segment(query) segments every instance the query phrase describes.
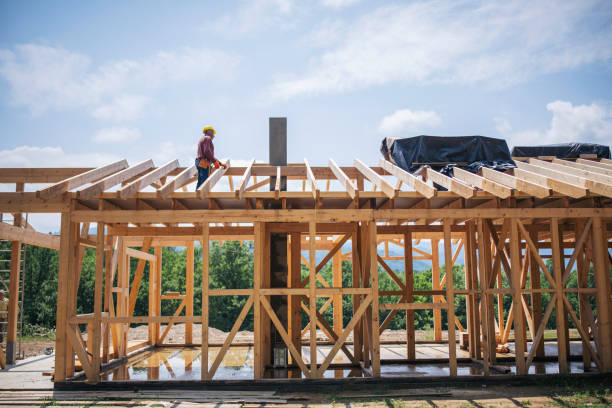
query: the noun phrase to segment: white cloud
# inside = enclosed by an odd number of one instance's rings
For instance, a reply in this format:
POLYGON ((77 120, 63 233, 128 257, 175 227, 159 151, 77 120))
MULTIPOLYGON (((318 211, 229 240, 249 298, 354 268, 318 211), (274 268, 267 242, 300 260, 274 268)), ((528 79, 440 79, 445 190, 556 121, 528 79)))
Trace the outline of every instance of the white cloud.
MULTIPOLYGON (((612 27, 605 18, 612 13, 612 3, 593 0, 556 2, 551 0, 534 2, 523 0, 510 0, 501 2, 482 2, 474 0, 454 1, 431 0, 381 7, 337 26, 344 28, 341 34, 324 52, 312 58, 305 72, 281 75, 269 88, 269 94, 278 99, 286 99, 301 95, 338 92, 397 82, 420 84, 450 83, 465 84, 483 83, 489 87, 500 88, 527 80, 537 75, 566 70, 599 61, 609 61, 612 56, 612 27)), ((327 31, 332 24, 328 23, 319 29, 327 31)), ((317 39, 317 32, 309 35, 317 39)))
POLYGON ((114 99, 111 103, 97 107, 93 110, 92 114, 96 119, 104 120, 123 121, 137 119, 143 116, 144 107, 148 101, 148 98, 142 96, 126 94, 123 94, 114 99))
POLYGON ((338 8, 340 8, 348 6, 355 4, 361 0, 321 0, 321 4, 327 7, 338 8))
POLYGON ((67 153, 60 147, 45 146, 41 147, 24 145, 8 150, 0 150, 0 161, 3 167, 96 167, 111 163, 121 159, 120 157, 114 155, 101 153, 67 153))
POLYGON ((217 34, 233 36, 249 34, 264 29, 272 27, 276 29, 286 30, 292 28, 295 24, 295 10, 301 6, 305 6, 307 2, 298 2, 294 0, 250 0, 242 2, 242 6, 237 7, 237 11, 218 18, 211 22, 207 22, 201 30, 211 30, 217 34))
POLYGON ((0 50, 0 75, 9 83, 11 91, 10 100, 13 105, 27 107, 36 115, 51 109, 62 109, 87 108, 98 118, 119 119, 120 115, 117 110, 121 108, 121 104, 128 104, 132 110, 129 114, 138 115, 147 99, 136 95, 152 91, 165 85, 175 82, 196 81, 213 78, 230 78, 238 60, 236 56, 220 51, 202 48, 198 49, 186 47, 176 51, 161 51, 152 56, 141 59, 116 61, 94 66, 88 56, 64 49, 34 44, 17 45, 13 50, 0 50))
POLYGON ((118 127, 102 128, 93 135, 92 140, 96 143, 117 143, 133 141, 137 140, 142 136, 139 130, 135 128, 118 127))
POLYGON ((379 131, 384 134, 395 134, 404 131, 419 131, 419 129, 436 127, 440 124, 441 120, 438 114, 434 111, 427 111, 419 110, 413 111, 409 109, 402 109, 396 111, 392 114, 384 117, 379 126, 379 131))
POLYGON ((573 142, 585 142, 600 143, 608 145, 612 144, 612 102, 593 103, 589 105, 574 105, 570 102, 557 100, 547 104, 546 109, 552 113, 551 122, 547 130, 528 130, 514 131, 509 122, 503 118, 495 118, 500 135, 508 140, 509 144, 513 146, 524 145, 536 145, 573 142))

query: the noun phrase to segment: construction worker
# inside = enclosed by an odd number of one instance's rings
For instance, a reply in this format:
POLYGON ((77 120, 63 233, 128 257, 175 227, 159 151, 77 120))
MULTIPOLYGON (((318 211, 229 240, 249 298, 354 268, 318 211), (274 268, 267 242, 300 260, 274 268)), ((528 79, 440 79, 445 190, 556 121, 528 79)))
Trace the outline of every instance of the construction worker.
POLYGON ((8 318, 8 305, 9 301, 5 298, 5 294, 4 290, 0 289, 0 343, 4 342, 3 341, 4 334, 6 331, 6 326, 8 318))
POLYGON ((208 177, 210 173, 210 167, 213 166, 217 169, 220 167, 227 168, 226 163, 220 163, 218 159, 214 155, 214 147, 213 142, 216 132, 212 126, 206 126, 203 130, 204 135, 200 140, 198 144, 197 153, 195 164, 198 170, 198 179, 196 191, 200 186, 208 177))

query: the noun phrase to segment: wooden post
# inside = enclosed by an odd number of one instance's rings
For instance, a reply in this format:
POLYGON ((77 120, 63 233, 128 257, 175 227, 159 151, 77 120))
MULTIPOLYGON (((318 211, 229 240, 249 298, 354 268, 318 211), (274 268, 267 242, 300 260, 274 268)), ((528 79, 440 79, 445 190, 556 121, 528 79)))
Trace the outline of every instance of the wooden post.
POLYGON ((202 224, 202 298, 201 302, 202 306, 201 327, 202 336, 201 345, 201 380, 210 380, 208 368, 208 338, 209 316, 209 225, 207 221, 202 224))
POLYGON ((55 370, 54 379, 55 382, 61 382, 65 381, 68 356, 69 350, 71 350, 70 344, 67 337, 68 321, 70 311, 69 298, 72 282, 70 278, 72 261, 71 263, 72 250, 74 249, 75 234, 74 224, 71 220, 71 212, 64 212, 61 216, 61 226, 58 283, 56 334, 55 370))
POLYGON ((490 247, 490 240, 486 232, 486 226, 483 219, 479 217, 478 222, 478 246, 479 268, 480 294, 480 321, 482 336, 483 366, 484 373, 487 377, 490 373, 489 366, 492 358, 491 354, 495 355, 496 349, 491 350, 490 332, 489 327, 494 323, 489 320, 488 301, 488 295, 484 289, 488 289, 488 269, 490 269, 490 255, 488 250, 490 247))
MULTIPOLYGON (((353 230, 351 239, 352 249, 352 284, 353 288, 358 288, 362 287, 361 274, 361 243, 359 223, 353 223, 353 230)), ((363 348, 362 337, 363 327, 362 329, 361 318, 353 330, 353 342, 354 356, 357 361, 361 361, 363 348)), ((359 308, 361 299, 360 295, 353 295, 353 313, 356 313, 359 308)))
MULTIPOLYGON (((439 239, 431 239, 432 271, 432 290, 440 290, 440 280, 439 257, 439 239)), ((438 341, 442 341, 441 316, 441 309, 436 308, 433 310, 434 328, 434 340, 438 341)), ((433 298, 434 303, 442 302, 439 295, 434 295, 433 298)))
POLYGON ((254 225, 254 379, 259 379, 263 378, 265 366, 264 367, 262 356, 262 313, 265 313, 261 305, 261 296, 260 291, 262 283, 262 275, 264 251, 265 229, 265 224, 261 222, 255 222, 254 225))
MULTIPOLYGON (((194 288, 194 241, 188 241, 186 248, 186 287, 185 310, 185 316, 193 316, 194 288)), ((185 326, 185 343, 189 345, 193 345, 193 325, 191 322, 187 322, 185 326)))
POLYGON ((471 291, 478 291, 478 263, 476 255, 476 251, 477 247, 475 238, 476 228, 474 221, 467 221, 467 235, 464 248, 466 264, 466 288, 470 290, 470 294, 466 297, 470 312, 467 316, 472 319, 468 323, 468 327, 470 351, 470 357, 476 359, 482 359, 480 335, 480 322, 479 303, 475 292, 471 291))
POLYGON ((372 373, 374 377, 380 377, 380 349, 379 326, 379 288, 378 271, 377 248, 377 230, 376 221, 368 222, 370 259, 370 274, 372 294, 372 302, 371 308, 372 310, 371 328, 372 365, 372 373))
MULTIPOLYGON (((162 316, 161 301, 161 297, 162 283, 161 279, 162 271, 162 247, 156 246, 154 249, 154 254, 156 259, 155 264, 156 268, 155 269, 155 285, 154 302, 155 312, 157 316, 162 316)), ((155 345, 160 345, 161 323, 157 322, 154 325, 155 345)))
POLYGON ((559 223, 558 218, 551 218, 551 239, 553 267, 553 275, 555 280, 556 292, 556 305, 555 307, 556 315, 557 337, 559 372, 563 374, 569 373, 568 359, 567 356, 568 351, 567 346, 568 342, 566 326, 566 313, 563 300, 564 295, 563 286, 563 278, 565 264, 563 255, 562 240, 559 229, 559 223))
MULTIPOLYGON (((587 244, 586 242, 578 253, 576 262, 577 268, 577 274, 578 288, 585 288, 589 286, 588 279, 590 265, 585 256, 586 252, 584 249, 587 244)), ((586 317, 588 312, 587 310, 591 308, 588 296, 580 292, 578 295, 580 322, 583 328, 584 332, 589 333, 589 323, 586 317)), ((588 344, 583 338, 582 345, 582 350, 583 366, 585 371, 590 370, 592 361, 590 352, 587 350, 588 344)), ((574 237, 574 242, 577 242, 585 227, 585 223, 583 219, 577 219, 576 222, 574 237)))
POLYGON ((601 347, 599 354, 602 360, 603 372, 612 372, 612 325, 610 319, 610 296, 611 296, 609 263, 608 262, 607 236, 601 217, 594 217, 592 229, 593 257, 595 273, 595 284, 597 288, 597 309, 599 325, 599 331, 601 347))
POLYGON ((95 276, 94 297, 94 314, 93 333, 88 330, 88 341, 91 335, 92 337, 92 347, 90 351, 93 355, 92 362, 95 372, 95 382, 99 381, 100 369, 101 318, 102 306, 102 290, 104 269, 105 239, 105 225, 102 223, 98 223, 97 226, 96 268, 95 276))
MULTIPOLYGON (((529 264, 531 287, 533 289, 541 289, 541 271, 537 260, 533 254, 528 250, 529 258, 530 266, 529 264)), ((542 294, 538 292, 534 292, 531 294, 532 314, 535 328, 539 327, 543 316, 542 298, 542 294)), ((535 354, 538 357, 544 357, 545 355, 544 343, 542 340, 537 346, 535 354)), ((537 245, 538 241, 538 231, 531 230, 529 233, 531 241, 537 245)))
MULTIPOLYGON (((413 294, 414 288, 413 257, 412 242, 412 233, 407 231, 404 235, 404 259, 405 277, 406 299, 406 303, 414 303, 414 296, 413 294)), ((406 314, 407 356, 407 360, 415 360, 416 358, 415 333, 414 310, 406 310, 406 314)))
POLYGON ((446 285, 447 315, 448 342, 449 352, 449 365, 450 375, 454 377, 457 376, 456 342, 455 327, 454 291, 453 269, 451 239, 451 231, 452 219, 444 219, 443 223, 445 263, 446 285))
POLYGON ((525 356, 525 327, 521 288, 521 277, 520 252, 521 250, 520 245, 521 241, 518 228, 517 219, 513 218, 511 221, 511 236, 510 240, 511 260, 511 283, 513 295, 514 309, 514 325, 515 347, 515 357, 517 374, 522 375, 527 375, 527 370, 525 356))
MULTIPOLYGON (((334 332, 339 336, 342 334, 343 328, 342 294, 336 294, 333 298, 333 324, 334 332)), ((335 288, 342 288, 342 250, 341 248, 332 256, 332 286, 335 288)))
MULTIPOLYGON (((295 295, 290 295, 288 303, 288 333, 295 347, 300 355, 302 351, 301 340, 302 317, 301 312, 301 296, 295 295)), ((289 267, 289 273, 288 282, 290 288, 297 288, 301 287, 301 233, 291 233, 289 243, 290 247, 288 251, 289 257, 288 263, 289 267)), ((301 378, 301 369, 290 370, 290 376, 293 378, 301 378)), ((290 357, 293 362, 293 356, 290 357)))
MULTIPOLYGON (((126 243, 122 240, 119 248, 118 263, 118 287, 119 291, 117 297, 117 316, 124 317, 128 315, 128 306, 127 301, 129 298, 129 259, 126 253, 126 243)), ((127 328, 130 324, 121 324, 119 332, 119 349, 116 357, 125 357, 127 354, 127 328)))
POLYGON ((309 223, 309 303, 310 337, 310 369, 312 378, 318 378, 319 376, 317 365, 316 336, 316 314, 317 310, 316 301, 316 221, 312 219, 309 223))
MULTIPOLYGON (((9 299, 8 310, 8 315, 6 345, 6 364, 15 364, 17 353, 16 347, 19 305, 19 284, 21 277, 21 252, 22 242, 16 241, 11 241, 11 256, 8 301, 9 299)), ((18 227, 22 226, 22 213, 15 213, 13 225, 18 227)), ((16 183, 16 192, 24 192, 24 182, 16 183)))
MULTIPOLYGON (((112 273, 111 268, 111 259, 112 253, 110 250, 106 250, 105 265, 105 270, 104 299, 104 306, 103 311, 109 314, 109 310, 112 293, 111 290, 111 277, 112 273)), ((102 356, 102 362, 107 364, 109 360, 110 332, 110 324, 106 323, 103 326, 103 336, 102 347, 103 351, 102 356)))

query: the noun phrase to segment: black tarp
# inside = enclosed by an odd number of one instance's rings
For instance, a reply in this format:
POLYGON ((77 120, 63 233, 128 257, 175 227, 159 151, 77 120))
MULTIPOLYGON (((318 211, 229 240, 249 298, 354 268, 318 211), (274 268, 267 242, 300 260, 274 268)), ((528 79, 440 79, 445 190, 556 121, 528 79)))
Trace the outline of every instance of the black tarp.
POLYGON ((486 167, 503 171, 516 167, 505 140, 482 136, 430 136, 422 135, 408 138, 386 138, 382 140, 381 151, 386 160, 411 173, 417 172, 423 165, 427 165, 444 174, 452 177, 452 168, 456 166, 476 174, 481 167, 486 167))
POLYGON ((512 157, 527 157, 550 156, 555 156, 559 158, 578 158, 582 154, 597 154, 597 158, 602 158, 611 159, 610 148, 611 147, 602 145, 589 143, 566 143, 562 144, 556 144, 536 146, 516 146, 512 148, 512 157))

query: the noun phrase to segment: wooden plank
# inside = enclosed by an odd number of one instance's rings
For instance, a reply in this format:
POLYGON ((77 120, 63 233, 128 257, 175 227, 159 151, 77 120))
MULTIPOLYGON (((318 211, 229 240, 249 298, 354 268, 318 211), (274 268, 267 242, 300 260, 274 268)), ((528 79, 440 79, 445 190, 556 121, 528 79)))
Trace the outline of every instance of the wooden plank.
POLYGON ((434 170, 427 166, 426 170, 427 178, 435 183, 460 196, 464 198, 472 198, 476 193, 475 189, 466 184, 465 184, 454 178, 451 178, 440 173, 434 170))
POLYGON ((309 338, 310 348, 310 366, 311 378, 318 378, 322 376, 317 371, 316 329, 316 277, 316 220, 312 219, 309 223, 309 286, 310 334, 309 338))
POLYGON ((58 250, 60 249, 60 236, 41 233, 32 229, 13 226, 5 223, 0 223, 0 238, 9 241, 17 241, 31 245, 58 250))
POLYGON ((376 222, 373 221, 368 223, 368 245, 370 253, 370 277, 372 293, 371 312, 372 316, 371 320, 372 324, 371 334, 372 360, 372 373, 374 377, 380 377, 381 372, 380 361, 380 347, 379 324, 379 283, 377 251, 377 235, 376 222))
POLYGON ((480 189, 488 192, 503 199, 510 197, 512 194, 512 189, 504 185, 469 172, 454 166, 453 171, 454 177, 468 184, 470 184, 480 189))
POLYGON ((238 317, 228 335, 227 335, 222 347, 219 351, 209 371, 209 375, 210 379, 213 379, 214 375, 222 361, 234 338, 251 308, 253 304, 253 296, 249 296, 238 317))
POLYGON ((397 194, 395 187, 391 185, 388 181, 384 179, 370 167, 365 164, 361 161, 355 157, 354 162, 354 166, 358 169, 360 173, 385 194, 390 199, 394 198, 397 194))
MULTIPOLYGON (((301 356, 285 330, 281 322, 272 308, 269 302, 265 296, 261 296, 260 299, 262 306, 269 316, 281 337, 287 346, 294 360, 298 365, 307 378, 313 378, 313 372, 311 367, 310 371, 303 361, 301 356)), ((311 361, 313 357, 311 354, 311 361)), ((316 362, 316 357, 314 357, 314 358, 316 362)), ((316 331, 316 325, 312 324, 315 326, 316 331)), ((316 371, 316 365, 315 368, 316 371)))
POLYGON ((567 167, 571 167, 576 169, 580 169, 592 173, 599 174, 606 177, 612 177, 612 171, 607 170, 595 165, 593 161, 588 161, 584 163, 571 161, 569 160, 564 160, 556 158, 552 160, 553 163, 563 165, 567 167))
MULTIPOLYGON (((146 264, 147 259, 140 258, 139 259, 132 283, 129 296, 129 305, 128 314, 133 315, 134 310, 140 287, 141 282, 146 264)), ((151 244, 152 239, 150 237, 146 237, 143 242, 142 251, 138 251, 140 252, 148 254, 151 244)), ((151 262, 155 262, 156 258, 155 255, 151 255, 153 259, 148 259, 151 262)), ((149 271, 149 275, 151 275, 152 265, 150 265, 149 271)))
POLYGON ((206 221, 202 226, 202 238, 201 242, 202 246, 202 305, 201 328, 202 335, 201 348, 201 380, 210 380, 208 362, 208 338, 209 316, 209 234, 209 225, 206 221))
POLYGON ((116 195, 118 198, 125 199, 130 197, 137 193, 141 189, 146 187, 165 176, 172 171, 178 168, 179 164, 178 160, 173 160, 133 181, 128 184, 117 191, 116 195))
MULTIPOLYGON (((94 317, 92 339, 92 349, 90 350, 93 355, 92 358, 92 364, 94 371, 95 378, 99 378, 100 370, 101 326, 102 304, 103 289, 105 242, 105 224, 98 223, 96 228, 97 234, 96 263, 94 290, 94 317)), ((88 340, 90 340, 90 334, 88 330, 88 340)))
POLYGON ((74 327, 70 325, 67 329, 67 337, 76 353, 78 357, 82 367, 86 374, 88 383, 96 384, 99 380, 96 375, 96 373, 89 360, 88 355, 83 343, 77 336, 74 330, 78 330, 78 326, 74 327))
POLYGON ((511 219, 510 249, 511 255, 511 286, 513 291, 514 321, 515 349, 515 358, 517 374, 522 375, 527 375, 527 370, 524 354, 526 341, 525 339, 523 301, 523 296, 521 292, 521 288, 520 239, 518 225, 516 219, 511 219))
POLYGON ((37 191, 37 196, 43 199, 48 199, 66 192, 72 189, 93 181, 98 180, 118 171, 124 169, 128 166, 127 160, 123 159, 114 163, 91 170, 74 176, 37 191))
POLYGON ((370 305, 372 300, 372 294, 368 294, 357 310, 354 313, 353 317, 340 336, 332 348, 329 352, 319 368, 318 376, 322 377, 325 371, 346 340, 351 331, 352 331, 360 320, 362 316, 370 305))
POLYGON ((51 168, 0 168, 0 183, 12 184, 15 183, 55 183, 95 169, 90 167, 86 168, 59 168, 55 167, 51 168))
POLYGON ((353 182, 335 162, 331 157, 329 160, 329 166, 336 178, 344 188, 349 196, 353 199, 357 198, 359 191, 353 182))
POLYGON ((139 259, 151 262, 155 262, 156 258, 154 257, 156 256, 146 252, 127 247, 125 251, 126 255, 139 259))
POLYGON ((236 195, 237 199, 242 199, 244 193, 251 176, 252 170, 255 160, 256 159, 251 159, 244 172, 238 187, 236 191, 236 195))
POLYGON ((59 260, 56 328, 55 377, 55 381, 61 382, 66 379, 66 364, 68 357, 67 351, 68 347, 68 318, 70 311, 68 302, 70 287, 72 283, 71 274, 71 260, 74 255, 71 251, 74 247, 74 243, 76 238, 74 226, 72 222, 70 212, 62 213, 61 220, 61 235, 59 260))
POLYGON ((132 166, 117 173, 109 176, 89 186, 77 191, 77 197, 80 199, 85 200, 93 197, 103 192, 107 189, 132 178, 152 168, 154 165, 153 161, 150 159, 133 166, 132 166))
POLYGON ((595 193, 608 197, 612 197, 612 178, 598 173, 595 173, 559 164, 536 160, 530 160, 530 165, 523 164, 519 167, 523 166, 527 171, 530 168, 544 175, 558 179, 587 189, 595 193), (529 168, 524 166, 530 166, 529 168))
MULTIPOLYGON (((194 241, 188 241, 186 248, 186 292, 185 296, 186 310, 186 316, 193 316, 194 296, 194 241)), ((185 344, 193 344, 193 324, 190 322, 185 325, 185 344)))
POLYGON ((314 175, 307 159, 305 158, 304 157, 304 162, 306 170, 306 173, 307 179, 311 186, 311 190, 313 197, 315 201, 318 201, 320 197, 320 191, 317 185, 315 176, 314 175))
POLYGON ((264 255, 263 248, 266 236, 265 231, 265 224, 260 222, 254 222, 255 237, 254 242, 254 271, 253 284, 255 298, 254 301, 254 380, 263 378, 265 368, 262 357, 262 325, 261 320, 262 310, 259 290, 262 288, 263 259, 264 255))
POLYGON ((445 259, 446 289, 447 311, 448 346, 449 354, 449 366, 450 374, 453 378, 457 376, 456 340, 455 329, 454 293, 453 265, 452 260, 451 231, 452 219, 443 219, 444 231, 444 247, 445 259))
POLYGON ((568 356, 566 324, 565 308, 563 302, 564 295, 563 290, 564 286, 562 280, 563 275, 564 261, 561 247, 562 237, 559 230, 559 222, 557 218, 551 218, 551 230, 553 270, 553 275, 555 278, 556 302, 555 311, 556 309, 556 317, 557 339, 559 370, 560 374, 565 374, 569 373, 568 356))
POLYGON ((197 169, 195 165, 186 168, 180 173, 175 177, 162 186, 157 192, 158 197, 162 199, 166 198, 177 189, 182 187, 190 181, 193 177, 197 176, 197 169))
POLYGON ((593 257, 595 285, 598 289, 596 298, 597 306, 597 318, 599 325, 599 334, 601 349, 599 353, 602 360, 603 372, 612 372, 612 325, 610 319, 610 298, 611 292, 610 285, 609 264, 607 258, 608 252, 606 247, 607 239, 605 239, 605 225, 600 217, 593 218, 592 235, 593 257))
POLYGON ((522 180, 550 188, 554 191, 574 198, 581 198, 587 195, 587 190, 579 186, 548 177, 519 168, 513 169, 515 177, 522 179, 522 180))
POLYGON ((379 162, 380 166, 385 170, 394 176, 400 181, 421 194, 427 198, 433 198, 436 194, 437 190, 433 187, 406 171, 388 161, 381 158, 379 162))
POLYGON ((485 178, 506 186, 510 187, 538 198, 544 198, 551 195, 551 189, 547 187, 524 180, 499 171, 483 167, 481 169, 482 173, 485 178))
MULTIPOLYGON (((404 243, 403 247, 404 251, 405 286, 405 292, 406 302, 410 303, 414 302, 414 297, 413 293, 414 289, 414 279, 412 237, 412 233, 408 232, 404 234, 404 243)), ((416 341, 414 315, 414 311, 408 310, 406 312, 406 332, 407 340, 406 344, 407 350, 407 360, 413 360, 416 358, 416 349, 415 345, 416 341)))
POLYGON ((577 160, 576 158, 576 163, 591 166, 600 169, 603 173, 604 171, 611 174, 612 174, 612 165, 605 161, 609 159, 602 159, 598 162, 596 161, 579 158, 577 160))

